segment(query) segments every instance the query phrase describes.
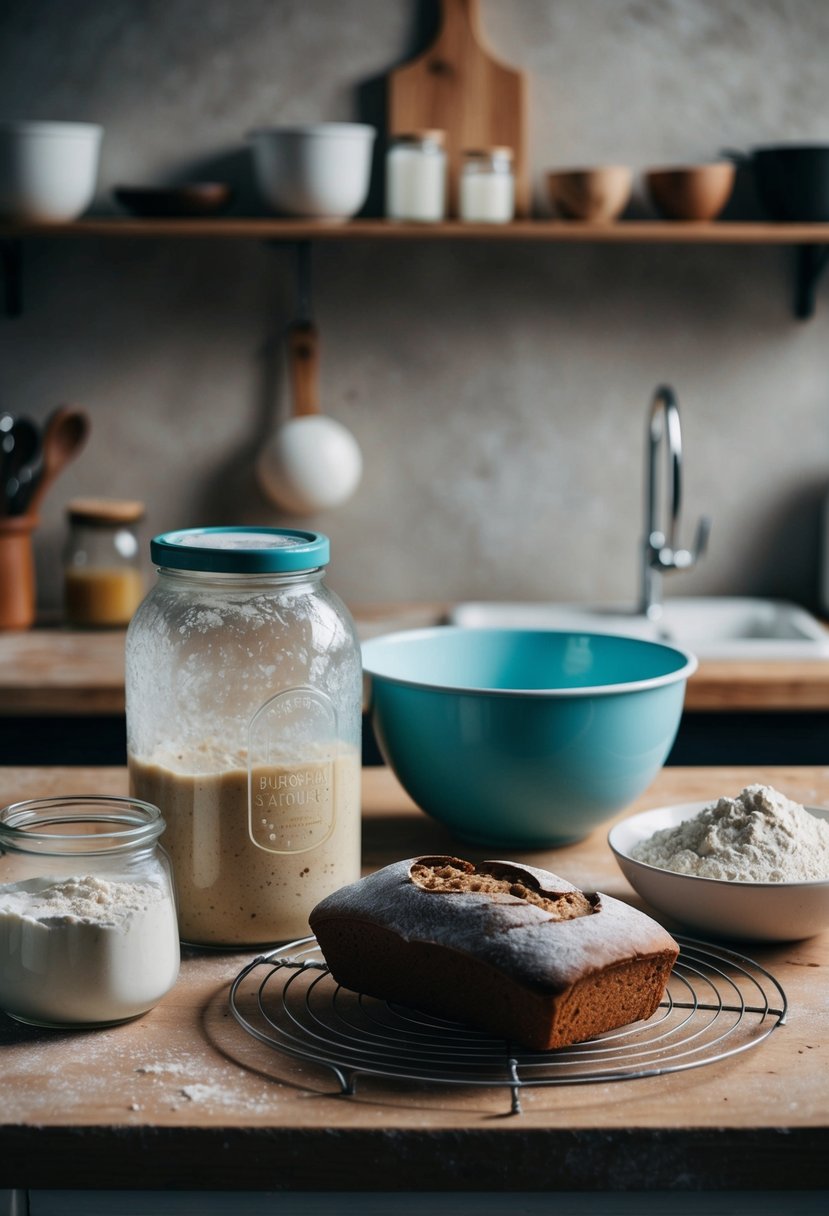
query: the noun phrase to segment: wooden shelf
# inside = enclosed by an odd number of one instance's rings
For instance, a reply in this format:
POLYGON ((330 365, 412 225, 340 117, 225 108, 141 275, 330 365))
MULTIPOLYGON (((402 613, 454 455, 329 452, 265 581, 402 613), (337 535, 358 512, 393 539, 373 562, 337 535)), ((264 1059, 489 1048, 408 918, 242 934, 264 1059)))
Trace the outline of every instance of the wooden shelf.
POLYGON ((829 244, 829 224, 795 224, 748 222, 724 222, 704 223, 634 220, 600 224, 541 219, 516 221, 506 225, 451 221, 435 224, 406 223, 381 219, 361 219, 343 222, 294 220, 269 218, 144 219, 112 216, 86 219, 68 224, 0 224, 0 238, 45 237, 244 239, 286 241, 315 240, 335 241, 368 240, 446 240, 531 241, 573 243, 754 244, 807 245, 829 244))
POLYGON ((813 316, 816 288, 829 262, 829 224, 795 224, 727 221, 704 223, 633 220, 599 224, 544 219, 515 221, 508 224, 467 223, 455 220, 436 224, 418 224, 379 219, 361 219, 341 222, 280 219, 264 217, 148 219, 111 216, 85 219, 67 224, 0 224, 0 256, 5 279, 6 313, 13 317, 22 311, 22 244, 24 238, 83 238, 252 240, 265 242, 426 241, 542 242, 576 244, 771 245, 795 247, 797 254, 796 276, 793 311, 802 320, 813 316))

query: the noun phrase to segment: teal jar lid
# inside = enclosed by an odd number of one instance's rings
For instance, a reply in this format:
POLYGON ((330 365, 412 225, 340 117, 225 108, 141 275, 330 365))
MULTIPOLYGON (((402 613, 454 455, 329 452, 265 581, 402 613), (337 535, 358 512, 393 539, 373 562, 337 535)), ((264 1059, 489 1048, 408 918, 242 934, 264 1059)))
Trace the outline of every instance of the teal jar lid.
POLYGON ((242 526, 185 529, 164 533, 152 539, 150 547, 153 563, 162 568, 199 572, 236 574, 287 573, 313 569, 327 565, 330 557, 329 538, 321 533, 301 530, 242 526))

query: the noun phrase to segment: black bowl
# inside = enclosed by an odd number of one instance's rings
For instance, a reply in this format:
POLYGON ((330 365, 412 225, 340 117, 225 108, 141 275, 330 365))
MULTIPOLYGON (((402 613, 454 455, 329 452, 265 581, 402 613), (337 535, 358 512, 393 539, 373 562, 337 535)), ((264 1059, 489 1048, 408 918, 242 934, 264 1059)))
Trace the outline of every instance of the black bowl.
POLYGON ((813 223, 829 222, 829 145, 782 145, 756 148, 753 152, 751 159, 757 190, 761 204, 771 218, 778 221, 813 223))
POLYGON ((231 200, 232 192, 228 184, 216 182, 194 182, 175 187, 119 186, 113 189, 113 194, 120 205, 137 215, 148 218, 162 218, 208 216, 222 212, 231 200))

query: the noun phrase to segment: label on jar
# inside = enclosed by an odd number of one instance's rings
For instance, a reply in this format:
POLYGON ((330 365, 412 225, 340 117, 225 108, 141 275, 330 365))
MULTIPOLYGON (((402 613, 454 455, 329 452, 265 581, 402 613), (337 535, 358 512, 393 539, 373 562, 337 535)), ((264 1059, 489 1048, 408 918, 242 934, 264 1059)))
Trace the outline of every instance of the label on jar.
POLYGON ((317 848, 330 838, 335 828, 335 759, 337 752, 337 713, 328 697, 314 689, 301 687, 277 694, 257 711, 250 723, 248 753, 248 804, 249 834, 253 843, 265 851, 283 854, 301 853, 317 848))
MULTIPOLYGON (((167 825, 163 840, 174 869, 179 927, 182 939, 191 944, 235 946, 269 944, 308 936, 308 913, 323 897, 360 877, 360 754, 340 741, 335 762, 328 764, 329 744, 324 751, 305 745, 301 754, 286 757, 283 762, 261 766, 261 774, 272 779, 281 771, 289 775, 332 768, 333 832, 320 846, 297 853, 271 851, 276 841, 265 840, 269 848, 261 848, 252 837, 250 791, 259 768, 249 772, 246 748, 231 753, 216 739, 206 739, 203 746, 186 749, 162 746, 146 757, 129 756, 130 784, 133 794, 161 807, 167 825)), ((259 810, 259 819, 275 819, 259 810)), ((260 837, 266 826, 258 823, 260 837)))

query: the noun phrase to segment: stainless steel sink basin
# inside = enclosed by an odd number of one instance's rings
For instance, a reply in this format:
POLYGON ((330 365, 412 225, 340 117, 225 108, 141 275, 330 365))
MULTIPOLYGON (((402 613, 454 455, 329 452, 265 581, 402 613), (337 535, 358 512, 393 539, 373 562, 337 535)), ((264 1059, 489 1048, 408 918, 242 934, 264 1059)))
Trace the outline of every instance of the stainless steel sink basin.
POLYGON ((784 601, 749 598, 711 597, 665 599, 663 616, 657 623, 625 607, 572 604, 473 602, 459 604, 451 614, 451 623, 471 627, 555 628, 622 634, 675 643, 702 658, 741 658, 772 659, 829 657, 829 631, 813 616, 797 605, 784 601))

